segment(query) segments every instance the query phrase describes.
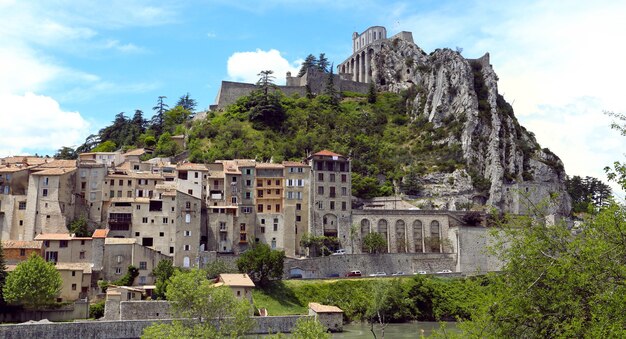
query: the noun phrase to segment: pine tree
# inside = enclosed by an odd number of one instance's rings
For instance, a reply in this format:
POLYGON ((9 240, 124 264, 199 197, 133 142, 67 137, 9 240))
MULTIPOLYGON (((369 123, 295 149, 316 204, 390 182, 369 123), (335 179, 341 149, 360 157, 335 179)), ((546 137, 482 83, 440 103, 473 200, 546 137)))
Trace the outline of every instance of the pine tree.
POLYGON ((334 66, 330 66, 331 68, 329 71, 329 62, 327 58, 325 57, 325 53, 321 53, 319 56, 317 64, 319 70, 325 73, 332 71, 332 67, 334 66))
POLYGON ((297 76, 300 77, 304 76, 309 68, 312 67, 316 67, 318 63, 318 62, 315 56, 311 54, 309 54, 305 59, 297 76))

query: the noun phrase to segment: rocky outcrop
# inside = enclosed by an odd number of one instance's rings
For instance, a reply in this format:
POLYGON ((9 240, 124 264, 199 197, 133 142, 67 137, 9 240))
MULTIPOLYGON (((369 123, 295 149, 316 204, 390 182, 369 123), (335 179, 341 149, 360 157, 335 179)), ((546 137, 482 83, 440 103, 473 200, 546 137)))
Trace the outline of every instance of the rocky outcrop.
POLYGON ((477 196, 484 197, 486 204, 515 213, 523 212, 512 195, 527 192, 529 201, 538 202, 549 196, 557 197, 557 202, 553 204, 550 212, 569 214, 571 202, 563 184, 566 177, 561 160, 547 149, 541 149, 533 134, 520 125, 514 115, 512 108, 498 92, 497 84, 498 78, 489 61, 489 53, 478 59, 466 59, 458 52, 448 49, 437 49, 429 55, 412 42, 400 39, 383 41, 375 47, 372 57, 372 78, 380 90, 410 93, 409 110, 413 119, 426 119, 437 128, 446 128, 453 125, 462 126, 453 131, 442 141, 451 145, 460 143, 466 165, 466 173, 470 176, 474 192, 467 192, 466 182, 462 180, 449 180, 450 174, 438 181, 445 186, 438 185, 436 195, 426 183, 426 195, 440 196, 463 197, 462 202, 477 196))

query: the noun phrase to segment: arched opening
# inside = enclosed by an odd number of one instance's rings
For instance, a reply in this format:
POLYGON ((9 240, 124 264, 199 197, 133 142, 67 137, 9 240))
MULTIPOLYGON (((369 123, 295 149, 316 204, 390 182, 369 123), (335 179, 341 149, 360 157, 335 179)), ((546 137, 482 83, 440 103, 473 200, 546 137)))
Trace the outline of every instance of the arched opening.
POLYGON ((417 253, 422 253, 424 249, 423 246, 423 226, 421 221, 416 219, 413 223, 413 232, 414 248, 414 252, 417 253))
POLYGON ((183 267, 187 268, 190 267, 190 258, 186 256, 183 259, 183 267))
POLYGON ((338 236, 337 225, 337 218, 335 215, 331 214, 327 214, 323 216, 323 222, 324 236, 331 237, 336 237, 338 236))
POLYGON ((387 243, 388 246, 388 223, 385 219, 381 219, 378 223, 378 233, 380 233, 383 237, 387 243))
POLYGON ((396 249, 397 253, 406 253, 407 251, 406 230, 406 225, 404 221, 402 220, 397 220, 395 225, 396 231, 396 249))
POLYGON ((430 247, 431 251, 437 253, 441 252, 440 226, 439 222, 435 220, 433 220, 430 225, 430 247))

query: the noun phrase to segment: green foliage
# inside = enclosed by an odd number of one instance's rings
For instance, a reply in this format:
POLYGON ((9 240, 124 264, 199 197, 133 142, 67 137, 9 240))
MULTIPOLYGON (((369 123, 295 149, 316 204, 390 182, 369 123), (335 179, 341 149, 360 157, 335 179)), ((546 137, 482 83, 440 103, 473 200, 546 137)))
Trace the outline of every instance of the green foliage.
POLYGON ((319 236, 315 236, 309 233, 305 233, 301 238, 300 243, 301 246, 309 249, 309 255, 313 257, 320 256, 326 256, 332 254, 332 252, 338 249, 341 245, 340 241, 335 237, 319 236))
POLYGON ((179 271, 175 272, 167 289, 167 298, 170 302, 172 315, 173 318, 193 319, 195 320, 175 320, 170 324, 158 324, 147 327, 142 334, 142 338, 181 338, 185 337, 204 338, 241 337, 252 329, 253 322, 249 317, 252 313, 252 308, 247 299, 237 299, 227 286, 213 287, 203 270, 194 269, 186 272, 179 271))
POLYGON ((301 77, 306 73, 309 68, 314 67, 317 65, 317 59, 313 54, 309 54, 305 59, 297 75, 297 77, 301 77))
POLYGON ((368 92, 367 99, 368 103, 372 104, 376 103, 377 97, 377 93, 375 84, 372 82, 369 87, 368 92))
POLYGON ((481 224, 482 220, 482 216, 480 212, 474 211, 470 211, 472 212, 465 213, 461 218, 464 223, 469 226, 477 226, 481 224))
POLYGON ((215 261, 206 265, 204 269, 206 273, 208 279, 213 279, 217 278, 220 274, 225 273, 237 273, 238 269, 232 265, 224 261, 220 260, 215 261))
POLYGON ((53 263, 46 262, 43 258, 35 253, 32 253, 30 257, 25 261, 18 264, 14 271, 7 276, 3 291, 4 300, 8 303, 15 304, 20 304, 30 308, 36 308, 54 303, 55 299, 60 292, 62 283, 61 278, 53 263))
POLYGON ((68 223, 67 227, 70 233, 74 233, 78 237, 90 237, 91 233, 88 227, 88 222, 85 216, 81 215, 79 218, 75 219, 69 224, 68 223))
POLYGON ((285 256, 284 251, 272 250, 267 244, 257 243, 250 246, 252 247, 240 255, 237 261, 237 267, 240 272, 248 274, 255 284, 258 284, 263 287, 268 285, 270 279, 281 279, 283 272, 283 264, 285 256))
POLYGON ((178 145, 173 141, 169 132, 164 132, 160 137, 156 147, 155 152, 158 156, 162 156, 166 157, 175 155, 180 151, 178 145))
POLYGON ((326 332, 326 328, 323 327, 317 319, 313 318, 300 318, 296 321, 296 325, 293 329, 291 334, 291 338, 298 339, 330 339, 331 335, 326 332))
POLYGON ((174 274, 175 270, 171 260, 161 260, 154 269, 152 273, 156 280, 155 285, 155 289, 154 294, 157 299, 166 299, 166 292, 170 277, 174 274))
POLYGON ((363 247, 370 253, 385 253, 387 250, 387 242, 383 235, 379 233, 373 232, 366 235, 363 240, 363 247))
POLYGON ((626 298, 626 289, 623 282, 626 277, 626 243, 623 236, 626 231, 626 207, 613 203, 588 220, 580 227, 579 232, 574 232, 564 223, 549 225, 543 222, 542 213, 537 212, 535 217, 518 217, 512 220, 496 234, 500 240, 494 250, 506 263, 501 274, 494 279, 486 295, 477 305, 477 311, 472 314, 472 320, 462 326, 468 336, 497 337, 544 337, 581 338, 585 337, 602 338, 625 336, 626 306, 622 301, 626 298))
POLYGON ((609 204, 611 193, 611 188, 606 184, 596 178, 588 176, 584 178, 577 176, 570 177, 568 176, 565 182, 568 193, 572 199, 572 212, 576 213, 585 212, 598 209, 609 204))
POLYGON ((115 281, 111 284, 121 286, 133 286, 133 284, 135 279, 139 274, 139 270, 135 267, 133 265, 129 265, 127 269, 127 273, 119 279, 115 281))
POLYGON ((78 154, 73 148, 69 147, 63 146, 55 153, 54 158, 56 159, 73 160, 78 158, 78 154))
POLYGON ((114 152, 117 148, 116 143, 110 140, 107 140, 99 144, 95 148, 90 151, 94 152, 114 152))
POLYGON ((193 113, 181 106, 177 106, 172 109, 164 113, 164 130, 171 133, 175 133, 176 127, 185 123, 186 123, 193 113))
POLYGON ((89 305, 89 317, 94 319, 98 319, 103 317, 104 316, 105 304, 105 300, 100 300, 99 302, 93 303, 89 305))

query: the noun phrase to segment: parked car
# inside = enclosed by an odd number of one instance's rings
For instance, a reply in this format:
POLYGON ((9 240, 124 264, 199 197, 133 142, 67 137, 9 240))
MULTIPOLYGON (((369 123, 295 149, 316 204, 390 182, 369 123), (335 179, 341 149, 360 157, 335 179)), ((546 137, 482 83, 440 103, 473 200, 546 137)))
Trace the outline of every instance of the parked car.
POLYGON ((405 273, 401 271, 396 272, 392 273, 392 276, 400 276, 405 275, 405 273))
POLYGON ((326 276, 329 278, 335 278, 341 276, 337 273, 331 273, 326 276))
POLYGON ((418 274, 423 275, 427 274, 427 272, 423 270, 419 270, 419 271, 413 273, 417 275, 418 274))
POLYGON ((368 276, 374 277, 381 276, 386 276, 388 275, 384 272, 375 272, 377 273, 373 273, 368 276))
POLYGON ((362 275, 361 271, 357 270, 355 270, 348 272, 346 275, 346 277, 358 277, 362 276, 362 275))
POLYGON ((444 269, 442 270, 437 272, 438 274, 451 273, 452 273, 452 271, 448 269, 444 269))
POLYGON ((332 255, 342 255, 346 254, 346 253, 345 249, 340 249, 336 250, 333 254, 332 252, 332 255))

